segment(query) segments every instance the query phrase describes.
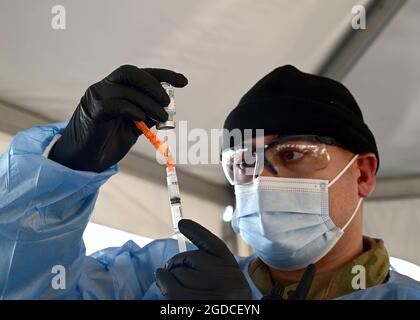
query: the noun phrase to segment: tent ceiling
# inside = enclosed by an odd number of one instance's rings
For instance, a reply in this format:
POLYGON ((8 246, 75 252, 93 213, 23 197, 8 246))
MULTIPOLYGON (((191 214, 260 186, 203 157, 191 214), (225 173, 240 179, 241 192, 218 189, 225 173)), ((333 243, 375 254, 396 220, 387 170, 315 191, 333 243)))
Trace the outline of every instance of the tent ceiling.
MULTIPOLYGON (((19 0, 0 4, 0 70, 0 99, 56 120, 61 120, 69 117, 86 88, 102 78, 119 65, 128 63, 140 66, 151 66, 171 68, 186 74, 190 81, 189 87, 176 92, 179 120, 188 120, 188 128, 220 128, 228 112, 252 84, 269 71, 282 64, 293 64, 307 71, 313 71, 330 48, 340 25, 350 16, 352 6, 361 1, 351 0, 338 1, 332 0, 302 0, 298 2, 288 1, 219 0, 205 1, 183 0, 174 2, 162 1, 60 1, 66 8, 67 29, 57 31, 50 28, 51 10, 56 1, 33 2, 19 0)), ((215 182, 226 183, 218 166, 189 166, 183 169, 215 182)), ((139 152, 154 156, 153 150, 142 141, 136 148, 139 152)))
MULTIPOLYGON (((56 120, 68 119, 86 88, 106 75, 119 65, 128 63, 140 66, 152 66, 172 68, 185 73, 190 79, 189 87, 176 92, 179 120, 187 120, 188 128, 203 128, 207 130, 221 127, 226 114, 255 81, 278 65, 291 63, 307 71, 315 70, 333 44, 338 31, 349 18, 352 6, 360 2, 355 0, 333 1, 303 0, 299 2, 283 1, 204 1, 184 0, 175 2, 159 1, 62 1, 67 13, 67 30, 55 31, 50 26, 52 1, 34 2, 19 0, 0 4, 0 100, 56 120)), ((420 2, 409 1, 344 80, 361 105, 367 122, 372 128, 377 138, 382 157, 380 176, 410 176, 420 174, 418 143, 420 111, 418 104, 420 97, 417 88, 420 84, 420 49, 417 45, 420 2)), ((188 172, 217 183, 226 183, 218 165, 183 166, 188 172)), ((153 149, 142 139, 134 149, 138 152, 154 158, 153 149)))

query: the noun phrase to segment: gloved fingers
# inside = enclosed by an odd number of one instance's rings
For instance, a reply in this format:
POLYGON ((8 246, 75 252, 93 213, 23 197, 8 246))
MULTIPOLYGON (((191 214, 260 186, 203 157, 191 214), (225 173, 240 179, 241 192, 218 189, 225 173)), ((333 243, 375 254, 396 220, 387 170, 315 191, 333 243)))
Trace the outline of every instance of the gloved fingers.
POLYGON ((219 288, 224 285, 223 280, 217 281, 214 276, 218 274, 212 272, 212 276, 209 276, 208 273, 186 268, 176 268, 169 271, 177 280, 183 287, 194 290, 214 290, 219 288))
POLYGON ((156 284, 161 291, 163 295, 169 299, 197 300, 210 299, 220 299, 220 295, 218 295, 217 291, 195 290, 183 287, 171 272, 167 270, 159 267, 156 271, 156 284))
POLYGON ((170 103, 170 99, 160 83, 157 78, 150 74, 144 69, 141 69, 135 66, 129 65, 123 65, 118 68, 105 78, 107 80, 113 83, 116 83, 137 89, 145 93, 155 100, 160 104, 166 106, 170 103))
POLYGON ((193 243, 200 249, 224 260, 226 264, 233 265, 238 265, 233 255, 228 248, 224 242, 211 232, 199 224, 191 220, 187 219, 183 219, 178 222, 178 227, 181 233, 183 234, 193 243))
POLYGON ((144 121, 146 118, 146 114, 140 108, 129 101, 121 99, 107 99, 99 102, 97 102, 101 104, 101 111, 98 115, 94 115, 95 120, 101 121, 105 121, 117 118, 124 118, 128 120, 135 121, 144 121))
POLYGON ((200 271, 182 267, 180 268, 176 268, 168 271, 172 274, 183 287, 189 289, 194 290, 207 291, 211 291, 235 289, 242 286, 242 277, 241 271, 230 272, 226 268, 218 270, 218 269, 205 272, 200 271), (239 283, 241 286, 238 286, 239 283))
POLYGON ((167 296, 173 297, 176 293, 180 293, 185 290, 185 289, 171 273, 167 270, 162 268, 157 268, 155 274, 156 280, 156 284, 159 288, 161 291, 162 295, 167 296))
POLYGON ((122 85, 114 83, 109 83, 101 89, 104 91, 109 91, 105 98, 112 99, 119 99, 126 100, 134 104, 144 112, 148 116, 158 121, 166 121, 168 118, 168 114, 163 108, 164 106, 159 104, 152 98, 136 89, 132 88, 122 85))
POLYGON ((223 265, 224 261, 219 258, 209 254, 206 252, 198 250, 194 250, 192 251, 188 251, 177 254, 170 259, 167 263, 166 269, 171 271, 173 269, 181 267, 186 267, 191 269, 204 271, 207 270, 213 270, 218 266, 223 265))
POLYGON ((144 70, 150 74, 154 77, 160 82, 166 82, 170 84, 175 87, 181 88, 186 86, 188 84, 188 80, 183 74, 175 72, 170 70, 157 68, 146 68, 142 69, 144 70))

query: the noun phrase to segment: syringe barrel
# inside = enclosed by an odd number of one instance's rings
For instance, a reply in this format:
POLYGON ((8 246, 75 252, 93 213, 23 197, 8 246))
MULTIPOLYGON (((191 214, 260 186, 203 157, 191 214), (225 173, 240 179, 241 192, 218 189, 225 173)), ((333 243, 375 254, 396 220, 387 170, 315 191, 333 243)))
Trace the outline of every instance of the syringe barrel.
POLYGON ((181 218, 182 220, 182 211, 180 194, 179 190, 178 181, 175 167, 171 170, 167 169, 167 183, 171 210, 173 226, 175 232, 178 232, 178 223, 181 218))
POLYGON ((176 173, 176 169, 174 168, 173 167, 170 171, 167 167, 166 172, 167 170, 167 182, 169 197, 171 204, 174 203, 181 202, 179 189, 177 176, 176 173))
POLYGON ((180 203, 175 203, 177 204, 172 204, 170 205, 171 209, 172 219, 174 233, 178 233, 179 231, 178 227, 178 223, 182 218, 182 209, 180 203))
POLYGON ((182 218, 182 210, 180 202, 171 204, 171 209, 173 228, 173 232, 177 240, 180 254, 181 252, 186 252, 186 241, 184 235, 180 232, 178 227, 178 223, 182 218))

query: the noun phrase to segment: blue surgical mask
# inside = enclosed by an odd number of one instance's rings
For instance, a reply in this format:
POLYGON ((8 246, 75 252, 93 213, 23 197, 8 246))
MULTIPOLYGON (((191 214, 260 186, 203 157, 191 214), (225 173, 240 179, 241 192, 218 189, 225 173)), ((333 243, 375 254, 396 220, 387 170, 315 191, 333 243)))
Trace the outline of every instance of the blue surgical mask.
POLYGON ((236 208, 233 215, 232 224, 234 230, 241 235, 245 242, 253 248, 257 256, 265 263, 274 268, 287 271, 300 269, 318 261, 330 251, 341 237, 359 209, 362 199, 360 198, 350 218, 342 228, 337 227, 331 219, 329 213, 328 189, 341 177, 356 159, 357 154, 338 175, 332 180, 305 179, 270 177, 259 176, 251 185, 235 185, 236 203, 236 208))

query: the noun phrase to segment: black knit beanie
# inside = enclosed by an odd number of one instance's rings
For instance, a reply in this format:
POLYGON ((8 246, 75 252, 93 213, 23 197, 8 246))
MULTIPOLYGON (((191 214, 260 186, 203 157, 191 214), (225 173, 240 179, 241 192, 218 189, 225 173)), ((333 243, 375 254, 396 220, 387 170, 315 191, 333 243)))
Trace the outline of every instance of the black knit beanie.
MULTIPOLYGON (((277 68, 257 82, 240 100, 238 106, 231 111, 224 123, 224 128, 228 130, 240 129, 243 133, 245 129, 264 129, 264 135, 275 134, 289 135, 302 134, 319 135, 333 138, 345 148, 355 153, 373 152, 377 156, 379 166, 379 155, 374 136, 364 121, 360 108, 352 95, 346 87, 337 81, 327 78, 302 72, 293 66, 287 65, 277 68)), ((232 142, 225 138, 222 148, 231 147, 232 142)))

